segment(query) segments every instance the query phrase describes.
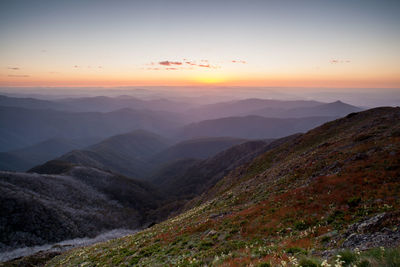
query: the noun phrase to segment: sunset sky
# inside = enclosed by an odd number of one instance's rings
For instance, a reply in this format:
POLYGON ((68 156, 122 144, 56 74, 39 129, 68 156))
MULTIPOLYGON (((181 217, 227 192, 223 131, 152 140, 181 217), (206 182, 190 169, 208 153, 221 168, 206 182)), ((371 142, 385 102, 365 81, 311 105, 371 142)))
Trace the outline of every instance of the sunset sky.
POLYGON ((173 0, 152 1, 102 0, 59 1, 55 0, 1 0, 0 8, 0 86, 116 86, 139 85, 191 85, 216 84, 242 86, 288 86, 400 88, 400 1, 378 0, 308 1, 296 0, 290 1, 246 0, 238 1, 216 0, 209 1, 173 0))

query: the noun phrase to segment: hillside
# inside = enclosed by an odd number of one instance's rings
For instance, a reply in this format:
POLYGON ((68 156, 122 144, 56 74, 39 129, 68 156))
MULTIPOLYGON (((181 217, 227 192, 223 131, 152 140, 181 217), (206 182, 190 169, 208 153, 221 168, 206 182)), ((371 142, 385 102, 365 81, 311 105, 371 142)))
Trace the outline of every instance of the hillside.
POLYGON ((132 177, 141 178, 149 173, 152 167, 146 160, 150 157, 164 149, 168 146, 168 141, 160 136, 150 132, 141 130, 137 130, 130 133, 113 136, 101 142, 91 146, 83 150, 74 150, 58 158, 59 160, 85 166, 88 166, 123 174, 132 177))
POLYGON ((169 147, 153 156, 150 160, 151 162, 159 164, 175 161, 177 160, 190 158, 197 159, 204 159, 213 156, 219 152, 224 150, 237 144, 245 142, 246 140, 238 138, 224 137, 213 137, 211 138, 204 138, 192 139, 179 142, 176 144, 169 147))
MULTIPOLYGON (((185 209, 195 206, 198 201, 195 197, 209 190, 227 174, 234 169, 249 162, 259 155, 277 146, 290 139, 295 138, 295 135, 273 141, 272 140, 262 141, 251 141, 236 145, 221 152, 212 157, 203 160, 189 159, 178 160, 164 165, 155 172, 148 180, 161 192, 168 197, 168 206, 173 215, 185 209)), ((160 207, 156 212, 164 213, 164 207, 160 207)))
POLYGON ((6 151, 18 149, 44 141, 51 138, 57 138, 78 139, 92 137, 99 137, 103 138, 140 129, 151 131, 165 135, 171 135, 181 124, 173 113, 142 110, 123 109, 107 113, 95 112, 65 112, 52 110, 30 109, 10 107, 0 107, 0 151, 6 151))
POLYGON ((97 138, 93 138, 77 139, 73 140, 62 138, 52 138, 31 146, 20 149, 10 151, 6 152, 0 152, 0 170, 25 171, 37 165, 42 164, 47 161, 60 156, 65 153, 72 150, 82 148, 91 145, 97 141, 97 138))
MULTIPOLYGON (((400 169, 400 108, 379 108, 351 114, 344 118, 330 122, 286 142, 262 154, 249 163, 232 171, 198 199, 199 204, 186 212, 134 235, 71 251, 48 262, 47 266, 108 265, 135 265, 146 266, 169 265, 194 266, 213 265, 236 266, 267 264, 278 266, 299 262, 304 266, 317 266, 321 261, 316 256, 331 256, 337 253, 336 249, 347 248, 364 250, 373 247, 395 247, 400 245, 399 215, 400 169)), ((399 263, 398 252, 378 249, 370 252, 343 253, 341 258, 327 259, 332 263, 343 260, 347 264, 363 260, 365 266, 395 266, 399 263), (386 260, 396 265, 379 264, 386 260)))
MULTIPOLYGON (((134 229, 141 226, 148 210, 156 208, 162 198, 157 191, 147 184, 128 178, 92 168, 70 165, 58 170, 59 175, 48 175, 33 173, 26 173, 0 172, 0 251, 21 247, 47 244, 78 237, 92 237, 105 231, 117 228, 125 228, 134 229)), ((49 163, 46 168, 51 168, 49 163)))
POLYGON ((203 121, 186 125, 181 132, 182 138, 192 138, 206 136, 212 137, 221 136, 230 136, 238 138, 255 139, 278 138, 297 133, 307 131, 328 121, 334 119, 331 117, 318 117, 296 118, 269 118, 252 115, 251 116, 237 117, 230 117, 203 121))

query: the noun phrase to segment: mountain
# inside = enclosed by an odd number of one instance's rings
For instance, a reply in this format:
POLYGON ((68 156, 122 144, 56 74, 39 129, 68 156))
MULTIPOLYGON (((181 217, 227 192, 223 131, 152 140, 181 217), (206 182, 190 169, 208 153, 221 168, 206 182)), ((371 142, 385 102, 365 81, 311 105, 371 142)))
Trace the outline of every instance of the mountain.
POLYGON ((141 130, 137 130, 130 133, 113 136, 101 142, 81 150, 74 150, 58 158, 59 160, 85 166, 88 166, 123 174, 130 177, 141 178, 150 172, 152 167, 147 161, 147 159, 168 146, 168 141, 160 136, 150 132, 141 130))
POLYGON ((252 115, 251 116, 222 118, 213 120, 208 120, 190 124, 185 126, 184 127, 180 134, 184 138, 192 138, 206 136, 212 137, 215 136, 230 136, 238 138, 254 139, 277 138, 308 130, 332 119, 332 117, 318 117, 296 118, 289 118, 285 119, 281 118, 269 118, 252 115))
POLYGON ((113 97, 103 96, 89 97, 73 98, 69 98, 57 100, 57 102, 66 107, 66 110, 72 111, 87 112, 107 112, 114 111, 120 109, 126 108, 135 109, 143 109, 159 111, 179 112, 184 111, 193 106, 190 104, 161 98, 157 99, 144 100, 130 96, 123 96, 113 97))
POLYGON ((128 132, 139 129, 151 131, 165 135, 169 135, 174 133, 175 129, 182 125, 176 117, 172 113, 141 110, 123 109, 107 113, 93 112, 68 112, 49 110, 29 109, 10 107, 0 107, 0 151, 6 151, 18 149, 38 143, 51 138, 59 138, 76 139, 96 137, 105 138, 114 135, 128 132))
POLYGON ((330 103, 317 105, 310 107, 299 107, 287 109, 275 108, 265 108, 247 113, 249 114, 269 117, 286 118, 298 118, 316 116, 341 117, 353 112, 358 112, 362 110, 361 108, 344 103, 340 101, 330 103))
MULTIPOLYGON (((92 237, 107 230, 119 228, 135 229, 141 226, 148 211, 158 206, 162 199, 155 189, 144 183, 118 175, 92 168, 70 165, 65 167, 63 172, 59 174, 48 175, 33 173, 17 173, 0 171, 0 251, 21 247, 47 244, 78 237, 92 237)), ((51 167, 49 162, 47 168, 51 167)))
POLYGON ((71 140, 63 138, 52 138, 31 146, 16 150, 5 152, 0 152, 0 170, 25 171, 37 165, 42 164, 47 161, 60 156, 65 153, 74 149, 85 147, 94 143, 97 141, 97 138, 93 138, 79 139, 71 140))
POLYGON ((154 163, 159 164, 175 161, 177 160, 190 158, 195 159, 204 159, 213 156, 219 152, 224 150, 235 145, 247 141, 239 138, 225 137, 214 137, 210 138, 206 138, 192 139, 179 142, 158 153, 149 160, 154 163))
POLYGON ((400 249, 389 249, 399 247, 400 203, 399 199, 400 181, 400 108, 377 108, 357 113, 352 113, 345 117, 325 124, 268 150, 246 164, 234 169, 197 199, 193 208, 177 216, 133 235, 88 247, 72 250, 49 261, 46 266, 109 265, 159 266, 163 265, 232 266, 290 266, 321 266, 323 259, 332 266, 398 266, 400 249))
POLYGON ((12 97, 1 95, 0 96, 0 106, 9 107, 17 107, 31 109, 57 109, 64 108, 64 109, 68 108, 68 107, 58 103, 56 103, 52 101, 44 100, 32 98, 22 98, 12 97))
MULTIPOLYGON (((250 99, 246 99, 235 101, 222 102, 218 103, 205 105, 200 107, 189 110, 185 113, 194 120, 193 121, 214 119, 226 117, 240 116, 252 114, 259 115, 253 112, 264 109, 273 109, 279 111, 283 111, 287 109, 300 108, 309 108, 323 104, 321 102, 304 100, 288 101, 278 100, 264 99, 252 98, 250 99)), ((267 117, 275 117, 271 116, 267 115, 267 117)), ((310 116, 316 116, 314 114, 310 116)), ((331 114, 326 116, 332 116, 331 114)))

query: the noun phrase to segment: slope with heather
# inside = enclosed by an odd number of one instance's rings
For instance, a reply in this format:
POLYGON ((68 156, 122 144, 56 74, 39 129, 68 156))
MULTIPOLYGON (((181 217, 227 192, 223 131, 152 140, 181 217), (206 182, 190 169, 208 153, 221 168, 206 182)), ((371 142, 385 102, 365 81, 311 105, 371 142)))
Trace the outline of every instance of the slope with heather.
POLYGON ((344 118, 330 122, 284 143, 268 151, 249 163, 232 171, 198 199, 198 205, 182 214, 134 235, 71 251, 50 261, 46 266, 74 266, 82 264, 93 265, 136 265, 144 266, 167 265, 197 266, 210 265, 242 266, 252 264, 270 263, 275 266, 289 260, 289 255, 298 258, 314 255, 329 255, 333 250, 346 247, 359 247, 363 249, 382 246, 400 246, 399 224, 400 191, 400 108, 378 108, 363 112, 351 114, 344 118))

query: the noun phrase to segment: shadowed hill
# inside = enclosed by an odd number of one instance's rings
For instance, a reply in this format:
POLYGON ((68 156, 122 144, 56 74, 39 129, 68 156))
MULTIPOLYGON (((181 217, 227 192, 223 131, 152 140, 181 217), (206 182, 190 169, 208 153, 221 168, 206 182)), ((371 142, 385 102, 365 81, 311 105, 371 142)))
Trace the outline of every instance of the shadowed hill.
POLYGON ((66 266, 74 266, 84 263, 109 265, 116 262, 150 266, 176 264, 188 265, 194 262, 199 265, 245 265, 270 264, 274 266, 282 265, 282 260, 289 261, 289 256, 317 267, 321 262, 315 256, 321 255, 328 256, 335 253, 335 249, 348 248, 395 247, 400 245, 400 233, 398 228, 400 203, 398 198, 400 187, 400 108, 378 108, 350 114, 344 118, 330 122, 281 144, 261 154, 249 163, 235 169, 228 174, 198 200, 193 208, 178 216, 131 236, 82 249, 71 251, 50 261, 47 266, 58 266, 61 262, 66 266))
POLYGON ((146 162, 149 157, 166 148, 168 144, 168 141, 160 136, 153 133, 141 130, 139 130, 127 134, 117 135, 109 138, 97 144, 91 146, 83 150, 74 150, 58 158, 58 160, 85 166, 89 166, 101 169, 108 170, 133 177, 141 178, 151 171, 151 165, 146 162))
POLYGON ((171 146, 157 154, 153 156, 150 160, 152 162, 158 164, 174 161, 181 159, 189 158, 200 159, 204 159, 214 155, 221 151, 240 143, 247 141, 239 138, 225 137, 213 137, 211 138, 204 138, 192 139, 183 141, 171 146))
POLYGON ((25 171, 37 165, 42 164, 47 161, 60 156, 65 153, 74 149, 82 148, 92 144, 99 140, 96 138, 89 138, 73 140, 66 139, 60 138, 53 138, 28 147, 16 150, 5 152, 0 152, 0 170, 25 171))

